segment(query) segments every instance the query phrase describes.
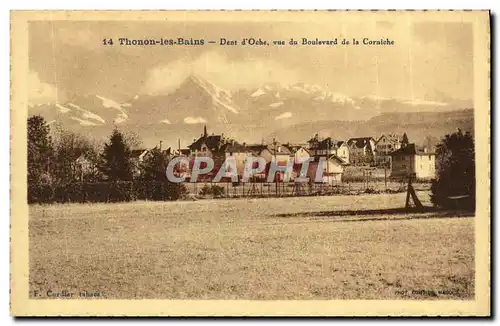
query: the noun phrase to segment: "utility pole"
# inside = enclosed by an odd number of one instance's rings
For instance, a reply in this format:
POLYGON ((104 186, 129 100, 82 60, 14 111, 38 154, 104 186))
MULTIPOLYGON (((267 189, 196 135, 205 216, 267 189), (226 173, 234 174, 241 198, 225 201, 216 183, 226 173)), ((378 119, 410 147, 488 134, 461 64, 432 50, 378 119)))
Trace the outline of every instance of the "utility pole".
POLYGON ((387 192, 387 162, 384 162, 384 179, 385 189, 387 192))
POLYGON ((367 173, 365 168, 363 168, 363 187, 366 191, 366 188, 368 188, 368 183, 367 181, 368 179, 367 174, 369 173, 367 173))
POLYGON ((327 166, 327 189, 331 188, 330 187, 330 180, 329 165, 330 147, 330 141, 327 137, 327 158, 326 162, 327 166))
MULTIPOLYGON (((274 137, 273 138, 273 145, 274 159, 274 163, 277 167, 277 163, 276 146, 276 141, 274 137)), ((275 188, 276 196, 278 196, 278 180, 275 179, 275 188)))

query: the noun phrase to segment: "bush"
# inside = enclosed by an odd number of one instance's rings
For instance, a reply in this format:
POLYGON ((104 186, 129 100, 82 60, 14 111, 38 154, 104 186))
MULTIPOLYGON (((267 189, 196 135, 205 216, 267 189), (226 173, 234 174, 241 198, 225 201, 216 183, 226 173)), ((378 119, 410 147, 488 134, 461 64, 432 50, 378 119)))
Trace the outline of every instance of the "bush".
POLYGON ((225 192, 224 187, 217 185, 209 185, 205 184, 202 188, 199 193, 199 195, 203 196, 207 196, 211 195, 215 198, 219 198, 224 197, 225 192))
POLYGON ((182 199, 186 197, 188 193, 188 191, 186 187, 183 183, 173 183, 167 182, 166 193, 166 199, 171 200, 175 200, 182 199))
POLYGON ((212 193, 215 198, 219 198, 224 197, 225 191, 223 187, 218 185, 214 185, 216 186, 212 186, 212 193))
POLYGON ((472 135, 468 132, 464 134, 460 131, 446 136, 437 147, 437 178, 432 181, 431 192, 431 200, 435 206, 451 209, 459 209, 475 210, 475 162, 474 141, 472 135))
POLYGON ((365 191, 366 194, 374 194, 379 192, 373 188, 366 188, 365 191))

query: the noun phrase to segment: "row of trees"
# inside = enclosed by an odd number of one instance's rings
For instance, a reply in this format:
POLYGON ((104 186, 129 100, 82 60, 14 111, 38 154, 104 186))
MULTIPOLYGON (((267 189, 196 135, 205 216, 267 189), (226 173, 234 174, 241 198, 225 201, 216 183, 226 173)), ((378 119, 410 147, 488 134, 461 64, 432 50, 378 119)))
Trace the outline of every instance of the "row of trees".
POLYGON ((160 149, 156 148, 150 151, 148 155, 140 165, 132 160, 132 147, 137 147, 140 143, 134 134, 125 135, 116 129, 113 130, 108 142, 102 146, 80 135, 60 129, 51 131, 43 117, 37 115, 28 118, 28 198, 30 202, 64 201, 65 196, 57 196, 57 193, 70 194, 75 187, 83 181, 87 183, 103 183, 102 187, 81 187, 82 191, 77 197, 93 201, 129 200, 134 198, 147 199, 178 199, 185 191, 182 185, 169 183, 164 172, 169 160, 160 149), (162 190, 160 196, 141 190, 139 194, 130 194, 132 188, 137 192, 145 187, 137 184, 149 183, 154 184, 153 188, 162 190), (90 198, 99 198, 86 193, 85 189, 92 191, 107 191, 110 195, 94 200, 90 198), (123 185, 134 181, 135 186, 123 185), (138 171, 140 178, 134 178, 138 171))

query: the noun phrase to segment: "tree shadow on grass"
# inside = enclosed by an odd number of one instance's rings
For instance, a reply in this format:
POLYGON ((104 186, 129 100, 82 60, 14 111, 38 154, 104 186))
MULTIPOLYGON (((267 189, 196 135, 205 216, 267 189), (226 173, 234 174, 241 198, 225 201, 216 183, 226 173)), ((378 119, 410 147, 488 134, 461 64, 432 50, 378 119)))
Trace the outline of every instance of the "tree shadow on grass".
POLYGON ((420 209, 414 208, 398 208, 358 210, 339 210, 298 212, 277 214, 273 214, 273 216, 285 218, 290 217, 340 217, 363 217, 358 221, 377 220, 385 220, 383 219, 397 220, 426 218, 444 218, 455 217, 459 218, 475 216, 475 212, 462 210, 448 210, 431 207, 425 207, 420 209), (369 217, 373 215, 373 219, 369 217))

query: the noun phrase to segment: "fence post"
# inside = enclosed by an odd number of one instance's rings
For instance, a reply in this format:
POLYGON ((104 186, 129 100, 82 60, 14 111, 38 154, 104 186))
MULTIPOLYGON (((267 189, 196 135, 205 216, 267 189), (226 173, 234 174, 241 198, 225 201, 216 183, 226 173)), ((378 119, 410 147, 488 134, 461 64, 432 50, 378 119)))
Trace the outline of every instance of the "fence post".
POLYGON ((387 164, 384 164, 384 177, 385 191, 387 191, 387 164))

